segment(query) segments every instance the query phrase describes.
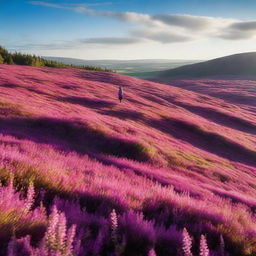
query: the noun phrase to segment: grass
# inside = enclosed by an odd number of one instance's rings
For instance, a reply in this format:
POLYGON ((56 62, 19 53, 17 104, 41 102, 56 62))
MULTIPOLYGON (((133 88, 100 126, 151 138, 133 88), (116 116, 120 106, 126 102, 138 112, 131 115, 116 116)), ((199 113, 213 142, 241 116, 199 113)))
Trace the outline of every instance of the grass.
POLYGON ((0 116, 17 116, 28 117, 32 115, 29 112, 21 110, 19 106, 14 104, 3 102, 0 101, 0 116))

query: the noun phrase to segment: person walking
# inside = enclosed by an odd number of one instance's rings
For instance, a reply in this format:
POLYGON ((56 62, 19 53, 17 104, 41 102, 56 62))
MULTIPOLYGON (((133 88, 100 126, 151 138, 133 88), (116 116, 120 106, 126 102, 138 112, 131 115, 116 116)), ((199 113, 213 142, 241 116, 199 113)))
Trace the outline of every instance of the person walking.
POLYGON ((121 86, 119 86, 118 95, 120 103, 121 103, 121 102, 123 98, 123 90, 121 86))

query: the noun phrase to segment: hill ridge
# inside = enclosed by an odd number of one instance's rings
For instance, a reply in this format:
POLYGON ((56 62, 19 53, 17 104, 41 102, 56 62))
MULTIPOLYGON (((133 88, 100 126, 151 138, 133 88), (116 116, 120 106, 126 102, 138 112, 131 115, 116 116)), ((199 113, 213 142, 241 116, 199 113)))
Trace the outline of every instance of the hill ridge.
POLYGON ((224 75, 249 76, 251 75, 256 76, 256 52, 247 52, 245 53, 241 53, 230 55, 223 57, 217 58, 210 60, 193 64, 187 65, 173 69, 170 69, 159 73, 159 77, 199 77, 220 76, 224 75))

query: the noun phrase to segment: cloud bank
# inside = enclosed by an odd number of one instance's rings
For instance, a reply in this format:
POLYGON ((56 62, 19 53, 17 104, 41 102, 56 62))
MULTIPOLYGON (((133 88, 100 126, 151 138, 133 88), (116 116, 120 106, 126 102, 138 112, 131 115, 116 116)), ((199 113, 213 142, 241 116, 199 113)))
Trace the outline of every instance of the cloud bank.
MULTIPOLYGON (((152 15, 133 12, 117 12, 91 9, 89 4, 80 5, 74 4, 57 4, 40 1, 30 1, 29 4, 37 5, 52 8, 65 9, 85 15, 105 17, 127 23, 133 24, 132 29, 127 32, 127 36, 123 38, 108 37, 104 38, 85 38, 78 41, 82 44, 93 44, 116 45, 142 43, 140 42, 150 41, 167 44, 172 43, 179 43, 192 41, 209 39, 236 40, 248 40, 256 38, 256 21, 243 21, 235 19, 201 16, 196 16, 184 14, 164 14, 152 15)), ((109 1, 105 4, 111 4, 109 1)))

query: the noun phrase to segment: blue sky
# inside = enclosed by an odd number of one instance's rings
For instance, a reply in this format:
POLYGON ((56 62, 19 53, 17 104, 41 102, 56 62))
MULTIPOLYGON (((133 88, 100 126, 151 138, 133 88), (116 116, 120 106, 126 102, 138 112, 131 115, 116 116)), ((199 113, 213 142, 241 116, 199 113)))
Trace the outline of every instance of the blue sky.
POLYGON ((0 44, 13 51, 21 51, 40 55, 69 57, 89 59, 207 59, 240 52, 255 51, 256 35, 256 0, 181 0, 177 1, 157 0, 131 0, 127 1, 117 0, 112 1, 50 0, 41 1, 5 0, 0 0, 0 44))

